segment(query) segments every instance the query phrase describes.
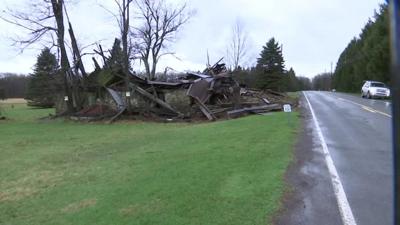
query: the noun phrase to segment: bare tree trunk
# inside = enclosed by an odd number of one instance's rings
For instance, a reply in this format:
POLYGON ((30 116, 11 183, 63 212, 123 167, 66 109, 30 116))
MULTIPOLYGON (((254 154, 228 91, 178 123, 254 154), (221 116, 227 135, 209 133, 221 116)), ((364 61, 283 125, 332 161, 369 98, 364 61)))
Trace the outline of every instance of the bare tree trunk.
POLYGON ((76 38, 73 31, 72 26, 70 22, 68 22, 69 26, 69 28, 68 30, 70 35, 72 48, 73 49, 73 53, 76 59, 75 65, 76 63, 76 65, 79 69, 83 77, 86 78, 87 74, 84 67, 82 60, 80 51, 77 43, 76 38))
MULTIPOLYGON (((132 0, 123 0, 122 4, 123 4, 122 8, 121 17, 122 24, 121 25, 121 38, 122 42, 123 58, 123 66, 122 64, 124 75, 125 73, 125 84, 127 91, 130 91, 130 85, 129 87, 130 79, 129 81, 130 74, 129 67, 130 69, 129 62, 129 53, 128 44, 129 24, 130 26, 129 12, 130 4, 132 0)), ((129 99, 127 99, 127 111, 130 112, 131 108, 129 99)))
POLYGON ((153 79, 151 77, 150 65, 147 57, 147 60, 146 58, 142 58, 143 60, 144 65, 145 67, 146 73, 148 80, 149 80, 153 79))
POLYGON ((73 101, 73 95, 69 86, 69 82, 70 64, 68 58, 67 52, 65 47, 64 36, 65 33, 63 15, 63 0, 51 0, 54 15, 56 20, 57 28, 57 39, 58 45, 60 52, 61 70, 63 75, 64 87, 65 95, 68 96, 67 107, 68 112, 74 112, 73 101))
POLYGON ((157 62, 157 58, 153 56, 152 63, 151 76, 151 80, 154 80, 155 79, 156 69, 157 62))
MULTIPOLYGON (((83 79, 79 80, 80 79, 74 79, 73 82, 73 92, 75 105, 76 109, 80 110, 83 107, 84 99, 81 98, 83 97, 80 93, 79 85, 80 86, 81 85, 85 86, 86 84, 86 79, 87 75, 83 64, 80 51, 77 42, 76 38, 73 31, 72 26, 69 20, 68 15, 66 9, 65 12, 67 16, 69 27, 68 29, 71 40, 71 42, 74 58, 74 64, 76 69, 75 74, 78 74, 78 69, 79 69, 82 75, 83 79)), ((78 77, 73 77, 76 78, 78 77)))
POLYGON ((123 13, 122 11, 123 17, 123 26, 121 38, 122 40, 122 45, 123 51, 124 63, 123 68, 124 66, 124 71, 128 77, 129 71, 129 58, 128 41, 129 27, 130 21, 129 16, 130 0, 123 0, 123 13))

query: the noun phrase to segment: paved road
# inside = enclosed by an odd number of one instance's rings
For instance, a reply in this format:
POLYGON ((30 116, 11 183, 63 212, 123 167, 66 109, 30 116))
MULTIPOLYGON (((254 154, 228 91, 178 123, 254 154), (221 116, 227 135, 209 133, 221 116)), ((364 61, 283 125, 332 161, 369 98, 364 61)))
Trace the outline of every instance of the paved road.
MULTIPOLYGON (((393 221, 392 201, 393 197, 392 147, 391 120, 391 105, 390 101, 364 99, 360 97, 341 93, 323 92, 313 92, 305 92, 314 111, 334 164, 339 176, 351 210, 358 225, 391 225, 393 221)), ((296 151, 297 158, 296 169, 289 170, 288 179, 295 189, 295 194, 284 204, 288 209, 277 220, 276 224, 342 224, 332 186, 321 149, 321 144, 317 135, 315 129, 306 101, 303 98, 303 114, 306 118, 304 128, 307 134, 300 140, 296 151), (314 144, 307 148, 307 144, 310 140, 314 144)))

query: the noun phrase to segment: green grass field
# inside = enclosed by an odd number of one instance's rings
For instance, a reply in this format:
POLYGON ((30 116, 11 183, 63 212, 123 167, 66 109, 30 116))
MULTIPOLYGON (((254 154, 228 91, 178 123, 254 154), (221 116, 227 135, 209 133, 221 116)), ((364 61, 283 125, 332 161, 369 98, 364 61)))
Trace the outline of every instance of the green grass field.
POLYGON ((169 124, 134 122, 122 122, 109 125, 97 123, 88 124, 71 122, 60 120, 53 121, 36 119, 54 113, 53 110, 31 109, 22 104, 15 104, 13 109, 10 104, 4 102, 1 106, 7 119, 0 122, 0 224, 12 225, 79 224, 85 225, 92 224, 100 225, 155 224, 172 225, 213 224, 242 225, 269 224, 272 216, 280 208, 280 201, 285 190, 284 173, 292 158, 292 150, 299 122, 296 113, 292 115, 291 126, 289 124, 285 113, 274 113, 264 116, 252 116, 235 120, 198 124, 174 123, 169 124))

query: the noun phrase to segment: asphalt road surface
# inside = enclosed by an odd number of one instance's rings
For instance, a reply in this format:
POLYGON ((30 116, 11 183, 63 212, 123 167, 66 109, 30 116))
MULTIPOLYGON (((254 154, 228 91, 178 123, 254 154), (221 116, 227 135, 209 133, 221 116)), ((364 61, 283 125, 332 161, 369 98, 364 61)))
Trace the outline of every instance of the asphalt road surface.
POLYGON ((329 92, 310 91, 303 93, 308 97, 301 100, 302 112, 304 119, 303 127, 304 131, 296 147, 296 160, 288 170, 287 179, 293 188, 293 192, 289 195, 284 203, 284 209, 274 222, 278 224, 294 224, 298 225, 305 224, 328 224, 389 225, 393 224, 393 192, 391 106, 390 101, 382 100, 363 99, 359 96, 329 92), (321 149, 325 142, 345 195, 345 200, 340 196, 334 191, 338 184, 332 181, 332 175, 331 170, 327 168, 326 155, 321 149), (343 220, 343 202, 352 213, 354 221, 347 222, 343 220), (312 107, 320 129, 316 128, 307 99, 312 107), (323 142, 319 136, 319 130, 323 137, 323 142))

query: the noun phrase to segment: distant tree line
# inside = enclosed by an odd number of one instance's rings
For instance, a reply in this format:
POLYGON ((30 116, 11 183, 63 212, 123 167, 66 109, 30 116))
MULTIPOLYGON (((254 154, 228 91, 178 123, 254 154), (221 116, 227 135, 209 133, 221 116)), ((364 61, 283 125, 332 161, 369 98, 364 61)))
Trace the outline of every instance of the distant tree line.
POLYGON ((330 73, 321 73, 323 74, 316 75, 312 80, 312 89, 315 90, 329 91, 333 89, 332 84, 332 74, 330 73))
POLYGON ((24 75, 20 74, 8 73, 0 73, 0 99, 13 98, 25 98, 28 81, 28 78, 24 75))
MULTIPOLYGON (((313 90, 312 80, 310 78, 302 76, 296 76, 292 68, 284 74, 282 74, 282 78, 281 83, 278 87, 272 89, 273 90, 277 90, 287 92, 291 92, 307 90, 313 90)), ((241 86, 250 88, 261 89, 270 89, 272 88, 265 88, 262 82, 258 82, 263 79, 263 74, 258 71, 255 67, 246 68, 242 69, 239 67, 240 70, 234 72, 233 74, 234 78, 238 81, 241 86)))
POLYGON ((337 63, 335 71, 333 75, 333 87, 341 91, 354 92, 359 91, 364 80, 374 80, 384 82, 390 85, 390 76, 389 72, 390 68, 390 60, 389 25, 388 4, 382 4, 378 12, 375 12, 373 20, 370 19, 363 28, 361 34, 357 37, 353 38, 341 54, 337 63))

